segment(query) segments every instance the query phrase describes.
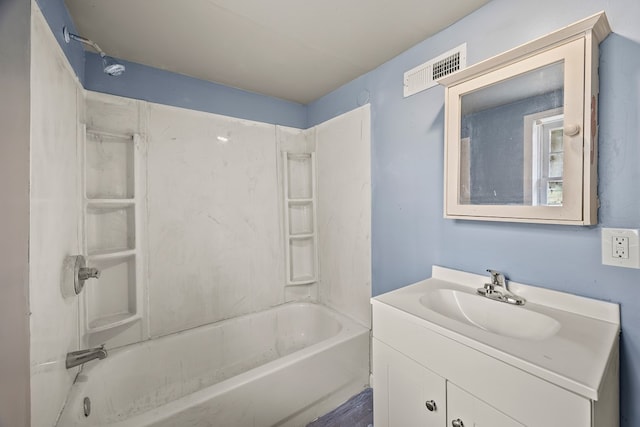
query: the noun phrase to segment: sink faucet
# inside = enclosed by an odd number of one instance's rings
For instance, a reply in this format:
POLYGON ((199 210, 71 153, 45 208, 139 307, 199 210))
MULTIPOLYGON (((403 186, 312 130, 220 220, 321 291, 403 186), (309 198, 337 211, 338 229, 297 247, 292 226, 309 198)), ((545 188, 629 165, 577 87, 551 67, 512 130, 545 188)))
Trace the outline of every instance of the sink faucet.
POLYGON ((484 287, 477 289, 478 294, 482 295, 488 298, 498 301, 516 305, 524 305, 525 299, 516 295, 509 291, 507 283, 507 280, 503 274, 495 270, 487 269, 490 274, 490 283, 485 283, 484 287))
POLYGON ((88 362, 95 359, 102 359, 106 358, 108 354, 103 344, 99 347, 71 352, 67 353, 66 360, 66 368, 69 369, 88 362))
POLYGON ((491 279, 491 283, 485 284, 485 289, 489 289, 494 292, 496 286, 504 288, 504 290, 507 290, 507 285, 505 276, 501 273, 494 270, 488 269, 486 271, 490 273, 491 279))

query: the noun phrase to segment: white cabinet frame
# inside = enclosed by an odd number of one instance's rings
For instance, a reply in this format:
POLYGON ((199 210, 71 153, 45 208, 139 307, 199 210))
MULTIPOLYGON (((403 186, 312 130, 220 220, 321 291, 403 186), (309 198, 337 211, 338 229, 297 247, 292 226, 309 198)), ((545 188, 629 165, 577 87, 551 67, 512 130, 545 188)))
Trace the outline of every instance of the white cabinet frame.
POLYGON ((597 224, 597 116, 598 76, 598 45, 611 31, 604 11, 528 43, 440 79, 439 83, 445 87, 445 143, 444 218, 480 220, 588 225, 597 224), (578 125, 580 132, 574 135, 565 135, 565 184, 563 206, 545 206, 468 204, 467 194, 460 194, 460 180, 465 178, 460 171, 460 164, 468 153, 461 152, 461 106, 460 97, 465 94, 555 62, 564 61, 564 99, 565 131, 568 125, 578 125))

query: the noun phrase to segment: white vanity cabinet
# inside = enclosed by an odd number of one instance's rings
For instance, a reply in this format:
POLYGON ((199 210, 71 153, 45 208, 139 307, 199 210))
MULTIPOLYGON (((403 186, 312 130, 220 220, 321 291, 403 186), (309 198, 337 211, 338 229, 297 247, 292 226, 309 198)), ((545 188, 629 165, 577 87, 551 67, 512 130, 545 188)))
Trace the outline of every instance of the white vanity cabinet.
POLYGON ((378 340, 374 340, 374 373, 376 371, 374 400, 375 410, 375 426, 432 427, 441 427, 446 425, 457 426, 518 427, 522 425, 453 384, 399 352, 387 346, 378 340))
POLYGON ((453 384, 401 353, 374 339, 373 344, 373 368, 375 379, 374 408, 375 426, 388 427, 402 426, 407 427, 441 427, 445 426, 460 427, 468 426, 483 427, 521 427, 521 424, 453 384))
POLYGON ((511 290, 528 301, 522 307, 491 300, 474 293, 489 278, 434 266, 433 278, 373 298, 373 350, 374 426, 379 427, 522 427, 615 427, 619 425, 618 366, 619 309, 617 305, 511 282, 511 290), (455 318, 454 308, 443 308, 437 313, 425 298, 440 298, 445 301, 443 295, 452 295, 461 303, 459 308, 468 318, 455 318), (478 316, 495 321, 487 312, 501 312, 508 306, 502 325, 486 325, 478 316), (520 310, 527 316, 515 315, 511 321, 507 316, 520 310), (540 319, 547 319, 540 324, 546 333, 536 329, 540 319), (472 302, 459 294, 469 295, 472 302))
POLYGON ((442 78, 438 82, 445 87, 445 218, 587 225, 597 224, 597 120, 599 43, 611 32, 604 11, 533 41, 442 78))
POLYGON ((376 385, 374 394, 375 418, 375 427, 402 426, 440 427, 446 424, 446 380, 399 352, 374 339, 373 344, 373 349, 375 356, 373 360, 376 385))
POLYGON ((459 427, 469 426, 476 427, 523 427, 523 425, 504 414, 456 386, 448 382, 447 387, 447 397, 448 425, 459 427))

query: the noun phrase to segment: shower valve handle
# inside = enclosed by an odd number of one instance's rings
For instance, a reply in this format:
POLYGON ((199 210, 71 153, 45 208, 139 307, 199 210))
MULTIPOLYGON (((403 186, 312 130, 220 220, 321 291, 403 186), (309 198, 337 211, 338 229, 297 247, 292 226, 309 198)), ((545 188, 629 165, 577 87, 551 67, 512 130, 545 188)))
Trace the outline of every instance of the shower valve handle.
POLYGON ((75 256, 71 257, 73 265, 73 288, 69 293, 77 295, 82 291, 86 280, 93 278, 98 279, 100 275, 100 271, 96 268, 86 266, 86 260, 84 256, 80 255, 75 256))
POLYGON ((100 271, 96 268, 88 268, 84 267, 79 269, 78 276, 79 280, 86 280, 91 278, 95 278, 95 279, 99 278, 100 274, 100 271))

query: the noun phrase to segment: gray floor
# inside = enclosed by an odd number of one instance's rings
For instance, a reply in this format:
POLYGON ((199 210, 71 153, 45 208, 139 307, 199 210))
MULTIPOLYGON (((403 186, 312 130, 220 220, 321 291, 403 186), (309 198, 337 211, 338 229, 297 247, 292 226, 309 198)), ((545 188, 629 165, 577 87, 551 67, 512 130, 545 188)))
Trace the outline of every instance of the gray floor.
POLYGON ((346 402, 327 414, 320 417, 306 426, 308 427, 373 427, 373 415, 372 392, 372 388, 367 388, 357 395, 352 397, 346 402))

